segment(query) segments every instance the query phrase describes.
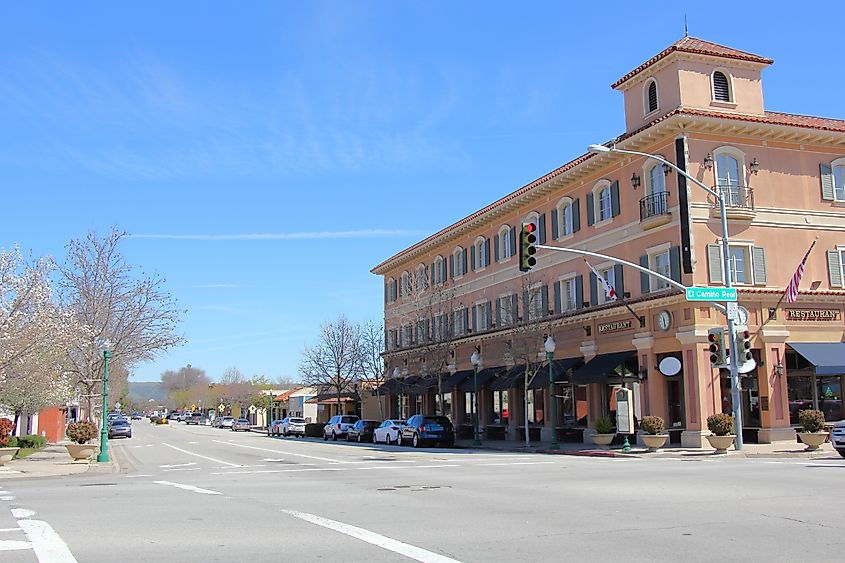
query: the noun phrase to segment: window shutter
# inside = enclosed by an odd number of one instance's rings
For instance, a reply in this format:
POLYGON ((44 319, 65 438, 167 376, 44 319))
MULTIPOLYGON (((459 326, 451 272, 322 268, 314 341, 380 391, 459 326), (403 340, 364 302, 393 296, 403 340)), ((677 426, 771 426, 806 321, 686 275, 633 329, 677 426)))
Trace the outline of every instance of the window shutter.
POLYGON ((590 272, 590 304, 594 306, 598 304, 598 282, 597 277, 594 272, 590 272))
POLYGON ((516 228, 511 226, 510 237, 510 256, 516 255, 516 228))
POLYGON ((485 307, 486 321, 487 326, 489 329, 492 325, 492 305, 491 301, 487 301, 485 304, 484 309, 485 307))
POLYGON ((467 250, 468 249, 464 248, 463 253, 463 262, 462 266, 461 273, 464 274, 466 273, 467 261, 467 250))
POLYGON ((554 287, 554 310, 555 314, 560 314, 562 310, 561 282, 555 282, 554 287))
POLYGON ((469 325, 469 311, 466 307, 463 310, 463 329, 465 333, 467 328, 469 325))
POLYGON ((433 262, 431 266, 431 270, 430 281, 431 287, 435 287, 435 271, 438 266, 436 262, 433 262))
POLYGON ((531 307, 530 304, 530 295, 528 291, 523 291, 523 301, 524 321, 528 321, 532 319, 529 319, 531 307))
POLYGON ((494 257, 497 263, 500 259, 500 254, 499 250, 500 238, 499 234, 496 234, 494 238, 494 257))
POLYGON ((576 305, 576 309, 580 309, 583 308, 583 302, 584 304, 583 295, 583 275, 578 275, 575 279, 575 291, 576 305))
POLYGON ((558 212, 557 208, 553 208, 551 212, 552 232, 552 239, 556 241, 559 237, 558 212))
POLYGON ((730 97, 729 84, 726 76, 720 71, 716 71, 713 75, 714 99, 717 101, 731 102, 730 97))
POLYGON ((823 200, 834 200, 834 180, 831 165, 824 163, 820 163, 820 174, 822 197, 823 200))
POLYGON ((490 259, 491 253, 490 255, 491 247, 491 241, 488 237, 486 240, 485 238, 485 258, 483 266, 485 267, 490 264, 490 259))
POLYGON ((451 253, 449 261, 449 277, 454 279, 455 275, 455 255, 451 253))
POLYGON ((617 180, 612 183, 610 187, 611 191, 611 213, 612 217, 617 217, 620 213, 620 202, 619 185, 619 181, 617 180))
MULTIPOLYGON (((641 293, 646 294, 650 292, 650 275, 644 272, 640 272, 641 284, 641 293)), ((641 267, 649 268, 649 259, 648 255, 644 255, 639 258, 639 263, 641 267)))
POLYGON ((595 221, 594 206, 594 197, 593 193, 588 193, 586 197, 587 197, 587 220, 588 226, 592 226, 595 221))
POLYGON ((616 264, 614 267, 614 289, 617 295, 617 299, 624 299, 625 288, 623 266, 620 264, 616 264))
POLYGON ((831 288, 835 287, 839 288, 843 287, 843 277, 842 270, 841 255, 838 250, 827 251, 827 258, 829 273, 829 279, 831 288))
POLYGON ((472 326, 474 331, 478 332, 479 328, 478 327, 478 305, 472 307, 472 326))
POLYGON ((572 216, 573 232, 578 232, 581 226, 580 221, 580 203, 579 199, 575 199, 572 204, 572 216))
POLYGON ((500 327, 501 325, 502 327, 502 298, 497 298, 496 303, 496 325, 500 327))
POLYGON ((546 244, 546 217, 545 213, 539 215, 538 224, 538 238, 539 244, 546 244))
POLYGON ((476 246, 477 245, 473 244, 470 251, 470 260, 471 270, 474 271, 476 270, 476 246))
POLYGON ((384 300, 385 304, 389 302, 389 284, 385 282, 384 289, 384 300))
POLYGON ((441 276, 444 282, 447 280, 447 264, 445 260, 445 258, 441 263, 441 276))
MULTIPOLYGON (((425 264, 424 269, 424 271, 423 284, 427 286, 428 286, 430 274, 429 266, 425 264)), ((433 286, 433 283, 430 285, 433 286)), ((431 272, 433 273, 433 269, 431 272)))
POLYGON ((515 293, 511 295, 511 298, 512 322, 515 324, 518 320, 519 316, 518 314, 519 310, 518 303, 518 295, 515 293))
POLYGON ((767 275, 765 257, 765 251, 763 247, 755 247, 757 246, 751 248, 754 278, 754 285, 767 285, 767 275))
POLYGON ((669 254, 670 264, 670 278, 680 284, 681 278, 681 259, 680 246, 675 246, 670 248, 669 254))
POLYGON ((723 274, 722 259, 720 245, 707 245, 708 269, 709 279, 711 283, 723 283, 723 274))
POLYGON ((543 285, 541 289, 541 316, 547 316, 549 309, 549 289, 548 285, 543 285))
POLYGON ((648 113, 652 112, 658 109, 657 87, 655 81, 652 81, 649 86, 648 91, 648 113))
POLYGON ((426 337, 426 342, 428 342, 431 338, 430 321, 429 317, 424 320, 425 333, 426 337))

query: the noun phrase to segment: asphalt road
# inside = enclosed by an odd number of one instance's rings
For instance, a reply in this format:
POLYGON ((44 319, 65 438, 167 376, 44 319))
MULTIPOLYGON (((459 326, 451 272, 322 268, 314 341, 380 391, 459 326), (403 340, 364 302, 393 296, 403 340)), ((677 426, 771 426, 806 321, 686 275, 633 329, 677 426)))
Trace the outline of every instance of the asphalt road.
POLYGON ((752 460, 706 456, 681 459, 590 458, 451 449, 415 449, 278 438, 179 424, 157 427, 143 421, 134 423, 134 438, 111 442, 123 470, 118 474, 8 482, 0 485, 0 561, 44 563, 146 561, 212 562, 403 561, 711 561, 715 560, 772 561, 802 560, 841 561, 845 550, 845 513, 842 509, 845 459, 808 459, 752 460))

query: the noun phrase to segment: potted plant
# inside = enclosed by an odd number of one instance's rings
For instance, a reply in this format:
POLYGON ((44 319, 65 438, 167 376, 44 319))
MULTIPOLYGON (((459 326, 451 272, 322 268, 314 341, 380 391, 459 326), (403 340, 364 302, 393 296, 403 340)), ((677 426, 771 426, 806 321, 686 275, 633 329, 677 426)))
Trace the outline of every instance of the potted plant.
POLYGON ((807 446, 806 450, 811 451, 818 450, 821 445, 826 441, 828 434, 824 432, 825 418, 823 411, 812 409, 800 410, 798 417, 803 431, 798 433, 799 438, 807 446))
POLYGON ((93 423, 86 421, 67 424, 66 434, 69 439, 75 443, 66 445, 69 455, 75 460, 85 460, 90 458, 98 452, 98 445, 87 443, 92 439, 96 438, 98 433, 97 428, 93 423))
POLYGON ((724 454, 731 445, 736 437, 734 433, 734 422, 732 416, 724 413, 718 413, 708 417, 707 422, 708 428, 712 434, 706 437, 711 446, 716 449, 716 454, 724 454))
POLYGON ((597 419, 594 423, 594 428, 597 432, 591 436, 593 443, 600 446, 609 446, 615 436, 612 432, 613 424, 609 416, 604 416, 597 419))
POLYGON ((640 427, 643 431, 642 438, 649 450, 653 452, 664 446, 670 435, 664 433, 665 427, 664 420, 658 416, 645 416, 640 422, 640 427))
POLYGON ((11 435, 14 425, 10 420, 4 418, 0 418, 0 466, 12 460, 17 453, 19 449, 18 447, 11 447, 10 442, 13 438, 11 435))

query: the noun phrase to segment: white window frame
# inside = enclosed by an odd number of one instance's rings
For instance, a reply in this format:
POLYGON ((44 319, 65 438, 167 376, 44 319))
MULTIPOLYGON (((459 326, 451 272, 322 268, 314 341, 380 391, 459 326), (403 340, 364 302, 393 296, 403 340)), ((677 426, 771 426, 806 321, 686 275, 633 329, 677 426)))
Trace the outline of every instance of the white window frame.
POLYGON ((542 289, 544 285, 541 281, 528 286, 527 291, 529 295, 529 302, 524 304, 523 308, 525 312, 525 317, 528 322, 531 322, 539 320, 546 316, 548 305, 543 303, 542 296, 542 289))
POLYGON ((414 286, 417 293, 422 293, 427 289, 429 284, 428 279, 426 272, 426 268, 424 264, 419 264, 416 269, 415 272, 414 286))
POLYGON ((464 248, 459 246, 453 250, 452 254, 454 262, 455 268, 455 272, 452 273, 455 279, 461 278, 463 276, 467 273, 467 265, 465 262, 464 248))
POLYGON ((387 288, 388 298, 388 303, 395 303, 397 299, 397 291, 396 278, 389 278, 387 283, 388 289, 387 288))
POLYGON ((578 308, 576 288, 576 281, 577 275, 574 271, 568 274, 559 278, 561 312, 568 312, 576 310, 578 308), (567 286, 571 287, 571 306, 570 308, 569 292, 565 290, 567 286))
POLYGON ((505 225, 500 228, 498 235, 499 247, 499 263, 506 262, 512 257, 511 250, 512 246, 511 239, 511 226, 505 225))
POLYGON ((736 106, 735 93, 732 74, 724 67, 720 67, 713 70, 710 75, 711 97, 712 102, 717 105, 721 104, 731 106, 736 106), (721 73, 727 78, 729 100, 717 100, 716 97, 714 76, 717 71, 721 73))
POLYGON ((435 286, 439 286, 446 282, 443 276, 443 262, 445 261, 442 256, 438 255, 433 262, 434 272, 434 280, 435 286))
POLYGON ((754 285, 754 279, 753 256, 751 251, 752 243, 729 243, 729 257, 728 262, 731 273, 732 284, 748 286, 754 285), (738 281, 736 273, 735 262, 731 251, 735 249, 742 249, 743 253, 744 267, 744 274, 747 281, 738 281))
MULTIPOLYGON (((667 277, 671 277, 671 258, 670 253, 671 243, 666 243, 648 248, 646 252, 648 256, 648 267, 652 270, 663 274, 667 277), (667 264, 667 270, 661 273, 657 266, 657 258, 664 255, 666 256, 667 264)), ((654 276, 650 276, 649 285, 650 293, 670 289, 671 287, 668 283, 661 279, 654 276)))
POLYGON ((452 311, 452 332, 454 336, 462 336, 467 334, 468 327, 465 321, 468 316, 468 312, 466 315, 463 311, 467 310, 466 306, 462 306, 452 311))
POLYGON ((510 293, 500 294, 497 298, 501 313, 501 326, 514 326, 518 321, 518 317, 512 309, 513 297, 516 294, 512 292, 510 293))
POLYGON ((483 237, 477 237, 473 245, 476 258, 476 271, 483 271, 489 263, 486 250, 486 239, 483 237))
POLYGON ((644 117, 647 117, 658 112, 660 108, 660 100, 659 87, 655 78, 651 77, 644 82, 643 91, 643 109, 644 117), (656 101, 655 108, 651 109, 649 105, 649 96, 648 91, 652 83, 655 83, 656 95, 656 101))
POLYGON ((574 200, 568 196, 561 199, 556 206, 558 223, 557 227, 558 233, 558 240, 569 238, 574 236, 574 210, 573 208, 574 200), (567 221, 567 211, 568 213, 568 224, 567 221))
POLYGON ((399 297, 403 298, 407 298, 411 291, 410 274, 408 271, 404 271, 401 275, 400 278, 399 297))
POLYGON ((476 309, 476 319, 479 325, 476 329, 476 331, 485 331, 491 329, 493 321, 492 316, 492 302, 488 299, 475 301, 474 306, 476 309), (490 307, 490 322, 488 323, 486 307, 490 307))
POLYGON ((432 338, 433 340, 442 342, 448 339, 449 331, 449 319, 447 313, 441 313, 434 315, 433 320, 434 324, 432 338))
POLYGON ((594 220, 593 227, 597 227, 609 224, 613 222, 612 207, 612 201, 611 182, 606 179, 602 179, 595 184, 592 191, 593 197, 593 210, 594 220), (608 195, 608 217, 603 219, 601 217, 601 194, 606 188, 608 195))
POLYGON ((833 178, 834 188, 834 202, 845 202, 845 157, 834 159, 831 163, 831 174, 833 178), (837 188, 837 183, 836 172, 837 168, 842 169, 841 183, 839 184, 839 188, 837 188), (839 191, 838 197, 836 196, 839 191))
MULTIPOLYGON (((596 271, 607 281, 610 286, 616 289, 614 263, 610 262, 606 262, 595 266, 596 271)), ((601 305, 612 301, 607 295, 601 282, 597 280, 596 282, 597 288, 597 304, 601 305)))

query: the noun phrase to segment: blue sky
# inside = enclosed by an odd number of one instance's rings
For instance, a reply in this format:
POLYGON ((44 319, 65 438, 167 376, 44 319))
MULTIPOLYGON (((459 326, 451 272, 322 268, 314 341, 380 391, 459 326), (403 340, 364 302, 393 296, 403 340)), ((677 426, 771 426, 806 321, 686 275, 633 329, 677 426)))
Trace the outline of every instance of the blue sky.
POLYGON ((188 344, 134 370, 133 380, 157 380, 162 371, 191 363, 217 378, 227 366, 237 366, 245 373, 295 377, 301 349, 315 341, 320 323, 343 312, 358 322, 382 317, 382 285, 368 270, 387 257, 584 152, 588 143, 604 141, 624 131, 621 94, 610 90, 611 83, 682 36, 685 11, 692 35, 776 59, 763 76, 767 109, 845 119, 841 97, 845 80, 836 60, 843 54, 841 38, 820 14, 840 12, 834 1, 792 14, 788 4, 745 2, 722 8, 709 4, 650 2, 565 3, 561 2, 156 2, 83 2, 5 4, 0 19, 0 176, 4 211, 0 229, 0 246, 20 245, 36 254, 61 256, 68 239, 115 226, 136 235, 122 246, 127 261, 165 276, 168 288, 188 311, 182 326, 188 344))

